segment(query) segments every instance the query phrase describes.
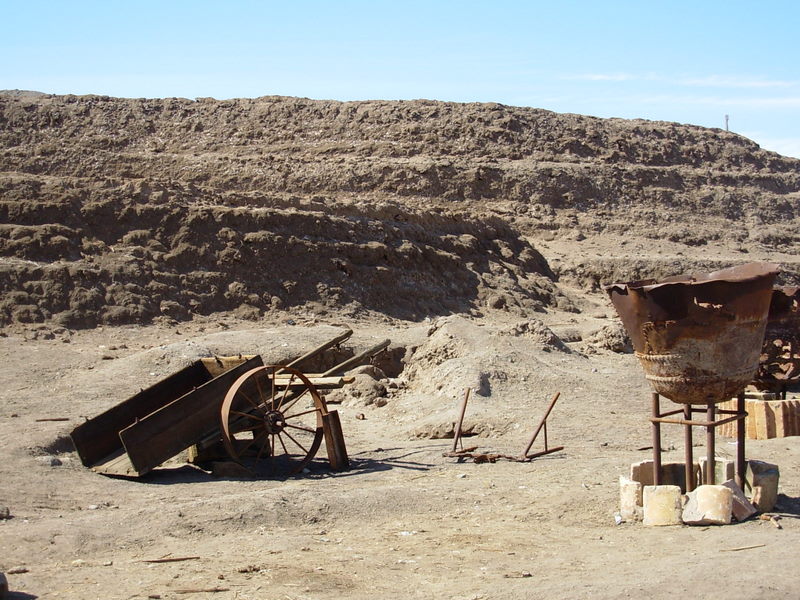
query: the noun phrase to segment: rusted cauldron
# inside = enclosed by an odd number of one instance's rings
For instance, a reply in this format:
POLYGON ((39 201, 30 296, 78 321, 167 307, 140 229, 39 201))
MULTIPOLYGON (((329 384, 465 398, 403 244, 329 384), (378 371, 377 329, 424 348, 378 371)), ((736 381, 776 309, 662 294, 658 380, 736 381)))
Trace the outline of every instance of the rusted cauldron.
POLYGON ((757 388, 774 392, 785 391, 786 387, 800 379, 800 287, 774 287, 772 294, 764 341, 762 348, 759 367, 754 382, 757 388))
POLYGON ((646 376, 657 393, 679 404, 706 405, 718 403, 738 394, 753 378, 758 367, 772 291, 778 267, 769 263, 750 263, 706 274, 672 277, 660 281, 648 280, 610 285, 605 288, 631 339, 646 376))

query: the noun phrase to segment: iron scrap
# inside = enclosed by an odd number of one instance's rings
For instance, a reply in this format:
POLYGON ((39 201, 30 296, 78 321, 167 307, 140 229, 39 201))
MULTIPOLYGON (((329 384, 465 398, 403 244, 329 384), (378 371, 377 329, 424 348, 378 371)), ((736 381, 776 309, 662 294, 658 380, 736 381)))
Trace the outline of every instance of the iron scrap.
POLYGON ((511 455, 499 453, 490 453, 476 452, 479 446, 464 448, 462 443, 463 429, 463 422, 471 390, 467 387, 459 409, 459 417, 454 432, 454 438, 451 451, 443 453, 443 457, 463 459, 472 459, 476 464, 489 463, 494 463, 501 459, 516 462, 529 462, 538 457, 563 450, 565 446, 549 447, 547 436, 547 420, 560 395, 559 391, 553 396, 547 409, 522 452, 518 455, 511 455), (537 438, 540 432, 544 433, 545 450, 529 454, 530 450, 537 438))

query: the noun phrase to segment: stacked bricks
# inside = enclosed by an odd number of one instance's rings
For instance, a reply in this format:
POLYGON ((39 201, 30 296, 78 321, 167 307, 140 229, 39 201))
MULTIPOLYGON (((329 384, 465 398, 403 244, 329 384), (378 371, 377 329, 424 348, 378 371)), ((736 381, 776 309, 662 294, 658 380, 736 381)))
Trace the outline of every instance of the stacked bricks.
MULTIPOLYGON (((745 403, 745 409, 748 414, 746 421, 746 439, 767 439, 800 436, 800 399, 774 400, 766 400, 746 398, 745 403)), ((732 422, 719 426, 717 430, 721 436, 736 438, 737 422, 732 422)), ((721 409, 736 410, 737 400, 733 399, 716 405, 721 409)))

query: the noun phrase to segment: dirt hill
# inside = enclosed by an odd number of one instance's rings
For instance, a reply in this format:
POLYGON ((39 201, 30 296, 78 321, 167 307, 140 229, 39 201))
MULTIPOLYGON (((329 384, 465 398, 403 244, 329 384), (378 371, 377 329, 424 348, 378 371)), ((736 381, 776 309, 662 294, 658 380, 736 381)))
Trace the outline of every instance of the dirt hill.
POLYGON ((674 123, 604 119, 499 105, 409 101, 334 102, 280 97, 229 100, 139 99, 38 95, 15 91, 0 94, 0 323, 51 320, 72 327, 148 321, 163 315, 178 320, 218 311, 234 311, 246 319, 281 310, 343 311, 347 316, 376 313, 410 320, 457 312, 506 310, 524 317, 547 309, 578 310, 581 304, 573 292, 596 291, 602 282, 749 260, 764 255, 784 263, 787 281, 794 281, 800 198, 800 161, 765 151, 737 134, 674 123))

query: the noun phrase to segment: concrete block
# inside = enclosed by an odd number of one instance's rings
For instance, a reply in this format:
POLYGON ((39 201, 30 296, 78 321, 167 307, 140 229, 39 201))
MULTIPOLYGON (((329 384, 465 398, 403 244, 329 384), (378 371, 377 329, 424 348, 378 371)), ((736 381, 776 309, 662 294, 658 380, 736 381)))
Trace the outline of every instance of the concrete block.
POLYGON ((643 486, 643 521, 645 526, 664 526, 681 524, 682 504, 682 497, 680 488, 675 485, 661 485, 657 486, 643 486))
POLYGON ((642 485, 640 482, 631 480, 623 476, 620 476, 620 515, 624 521, 638 521, 642 519, 643 513, 643 504, 642 485))
MULTIPOLYGON (((735 462, 736 461, 717 457, 715 459, 715 484, 720 484, 725 481, 735 478, 735 462)), ((706 457, 699 458, 700 477, 699 482, 703 484, 707 481, 706 474, 708 469, 706 457)))
MULTIPOLYGON (((675 485, 681 488, 682 493, 685 493, 685 466, 683 462, 662 462, 661 469, 661 485, 675 485)), ((654 485, 653 474, 653 460, 646 460, 631 464, 631 472, 630 479, 638 482, 645 486, 650 486, 654 485)), ((699 472, 699 467, 696 463, 694 466, 694 480, 698 482, 699 472)))
POLYGON ((734 480, 730 479, 722 484, 732 490, 732 513, 734 518, 739 522, 746 520, 758 512, 754 505, 747 499, 744 493, 734 480))
POLYGON ((777 465, 755 460, 748 461, 747 471, 745 479, 745 486, 750 493, 750 500, 757 509, 762 512, 766 512, 770 511, 774 508, 777 498, 779 479, 779 469, 777 465))
POLYGON ((724 525, 730 523, 732 514, 732 489, 723 485, 702 485, 687 494, 687 502, 682 512, 682 519, 685 524, 694 525, 724 525))

